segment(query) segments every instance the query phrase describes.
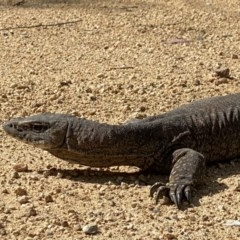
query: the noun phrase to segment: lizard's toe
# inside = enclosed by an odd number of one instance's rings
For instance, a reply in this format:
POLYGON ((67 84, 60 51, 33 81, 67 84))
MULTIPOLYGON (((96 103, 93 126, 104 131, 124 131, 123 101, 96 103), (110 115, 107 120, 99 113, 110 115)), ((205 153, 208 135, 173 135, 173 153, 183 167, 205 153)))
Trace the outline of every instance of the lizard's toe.
POLYGON ((150 197, 153 197, 154 195, 154 193, 156 193, 154 199, 155 197, 156 204, 157 204, 159 199, 162 198, 164 197, 162 196, 168 196, 169 190, 169 189, 164 183, 160 182, 156 182, 150 189, 150 197))
POLYGON ((172 184, 168 187, 170 188, 169 193, 170 199, 176 204, 179 209, 181 205, 184 198, 190 203, 192 199, 192 186, 187 184, 172 184))
POLYGON ((160 182, 156 182, 150 189, 150 196, 153 197, 154 193, 156 193, 155 195, 155 199, 157 205, 159 199, 162 198, 163 198, 163 196, 169 197, 169 189, 164 183, 160 182))
POLYGON ((192 201, 192 192, 193 190, 191 186, 189 185, 185 187, 184 190, 184 194, 188 202, 191 203, 192 201))
POLYGON ((163 198, 164 196, 169 197, 174 204, 179 208, 181 207, 184 197, 189 202, 191 202, 192 198, 192 186, 189 184, 166 184, 166 185, 160 182, 157 182, 151 187, 150 192, 150 196, 153 197, 155 192, 155 200, 157 205, 159 199, 163 198))
POLYGON ((163 196, 168 196, 169 191, 168 187, 164 186, 160 186, 157 190, 156 192, 155 199, 156 204, 157 204, 159 199, 165 197, 163 196))
POLYGON ((159 187, 164 186, 165 186, 165 184, 161 182, 157 182, 151 186, 150 191, 150 197, 153 197, 154 193, 158 190, 159 187))
POLYGON ((183 191, 185 186, 183 185, 174 185, 170 186, 170 189, 169 194, 170 198, 172 201, 173 202, 177 205, 178 209, 180 207, 183 199, 183 191))

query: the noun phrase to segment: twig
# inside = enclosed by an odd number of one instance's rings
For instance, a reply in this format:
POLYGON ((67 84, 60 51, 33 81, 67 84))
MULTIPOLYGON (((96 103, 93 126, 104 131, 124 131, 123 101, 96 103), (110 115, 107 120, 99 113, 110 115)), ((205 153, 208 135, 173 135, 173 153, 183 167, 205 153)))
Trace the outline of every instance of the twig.
POLYGON ((60 26, 63 25, 76 23, 81 21, 83 20, 78 19, 80 20, 70 21, 63 22, 48 24, 42 24, 42 23, 34 25, 26 26, 22 26, 12 27, 4 28, 0 29, 0 31, 5 31, 17 29, 28 29, 32 28, 45 27, 60 26))
POLYGON ((129 66, 124 66, 120 67, 112 67, 108 70, 112 70, 125 69, 132 69, 135 67, 129 66))

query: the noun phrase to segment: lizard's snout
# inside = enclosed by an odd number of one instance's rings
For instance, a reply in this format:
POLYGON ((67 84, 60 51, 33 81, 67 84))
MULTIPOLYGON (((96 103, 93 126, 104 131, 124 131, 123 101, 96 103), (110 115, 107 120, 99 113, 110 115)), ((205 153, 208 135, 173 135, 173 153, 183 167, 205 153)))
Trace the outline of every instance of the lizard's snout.
POLYGON ((5 123, 2 125, 3 129, 7 132, 8 130, 13 128, 14 127, 13 123, 5 122, 7 123, 5 123))
POLYGON ((4 131, 11 135, 16 135, 14 134, 16 131, 20 131, 18 132, 22 131, 19 129, 17 130, 17 124, 15 124, 12 122, 7 122, 5 123, 4 123, 2 127, 3 127, 4 131))

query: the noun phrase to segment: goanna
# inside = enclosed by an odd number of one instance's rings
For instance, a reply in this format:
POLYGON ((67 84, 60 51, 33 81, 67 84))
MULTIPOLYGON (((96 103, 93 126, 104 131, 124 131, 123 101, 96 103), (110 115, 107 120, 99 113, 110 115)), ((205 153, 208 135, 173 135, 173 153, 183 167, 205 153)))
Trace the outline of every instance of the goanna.
POLYGON ((69 115, 46 113, 23 118, 12 119, 3 125, 3 129, 13 137, 47 151, 57 157, 65 160, 92 167, 104 167, 126 165, 135 166, 148 171, 158 173, 170 174, 169 182, 165 185, 157 181, 151 188, 150 193, 157 201, 164 195, 168 196, 180 208, 183 199, 192 202, 192 192, 196 184, 200 182, 204 176, 206 162, 226 160, 240 157, 240 93, 230 95, 199 100, 175 109, 166 113, 121 125, 113 125, 100 123, 69 115))

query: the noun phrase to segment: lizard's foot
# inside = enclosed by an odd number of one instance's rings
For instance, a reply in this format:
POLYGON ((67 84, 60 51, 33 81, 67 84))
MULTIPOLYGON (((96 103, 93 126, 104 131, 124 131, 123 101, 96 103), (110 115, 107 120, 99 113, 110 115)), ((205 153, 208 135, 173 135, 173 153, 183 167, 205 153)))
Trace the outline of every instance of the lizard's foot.
POLYGON ((190 204, 192 200, 192 194, 193 188, 191 184, 185 183, 181 183, 169 184, 171 183, 166 184, 166 185, 160 182, 156 182, 151 188, 150 191, 150 195, 152 198, 155 192, 155 200, 157 204, 160 198, 167 197, 169 197, 173 203, 177 205, 178 208, 180 208, 182 202, 184 197, 190 204))
POLYGON ((166 185, 158 182, 153 185, 150 191, 150 196, 153 196, 156 191, 155 199, 157 203, 162 196, 170 197, 171 201, 176 204, 179 209, 181 205, 184 198, 189 202, 192 202, 192 198, 193 186, 201 180, 204 172, 205 166, 205 160, 204 156, 200 153, 194 150, 187 148, 181 148, 183 149, 178 149, 174 151, 172 155, 173 157, 172 163, 174 164, 170 174, 169 181, 166 185))

